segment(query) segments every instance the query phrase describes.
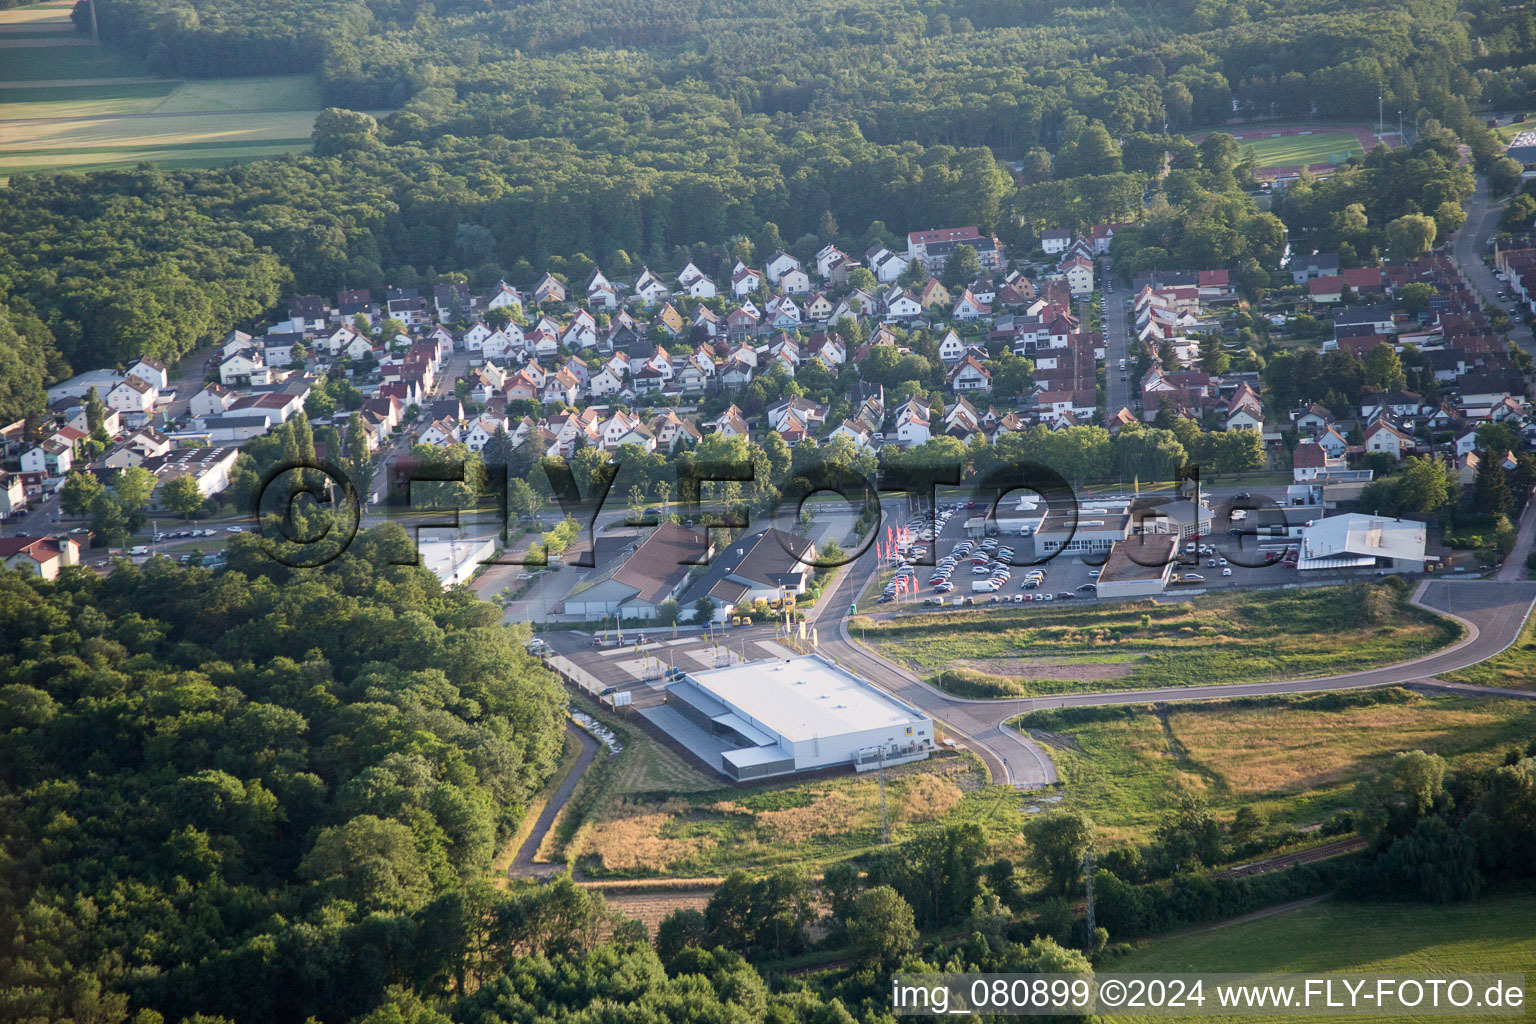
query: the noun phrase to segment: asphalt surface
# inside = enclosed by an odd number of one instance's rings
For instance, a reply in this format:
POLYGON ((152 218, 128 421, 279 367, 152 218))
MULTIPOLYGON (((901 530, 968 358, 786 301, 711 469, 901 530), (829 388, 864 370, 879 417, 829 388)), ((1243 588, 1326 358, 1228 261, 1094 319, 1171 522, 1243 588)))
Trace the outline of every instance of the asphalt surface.
MULTIPOLYGON (((1502 286, 1494 276, 1492 269, 1483 262, 1482 256, 1488 253, 1488 242, 1497 231, 1502 205, 1494 201, 1488 190, 1486 177, 1478 176, 1475 194, 1466 203, 1467 221, 1457 233, 1451 251, 1452 256, 1466 281, 1479 296, 1486 309, 1503 309, 1508 314, 1520 312, 1514 299, 1499 300, 1497 296, 1502 286)), ((1536 344, 1529 322, 1513 324, 1509 336, 1526 351, 1536 357, 1536 344)))
POLYGON ((1106 418, 1124 407, 1133 408, 1131 404, 1131 381, 1122 379, 1122 374, 1129 373, 1132 363, 1129 357, 1129 329, 1126 318, 1128 292, 1115 290, 1114 272, 1111 264, 1104 260, 1102 321, 1105 336, 1106 418), (1127 369, 1123 371, 1119 368, 1121 359, 1126 362, 1127 369))

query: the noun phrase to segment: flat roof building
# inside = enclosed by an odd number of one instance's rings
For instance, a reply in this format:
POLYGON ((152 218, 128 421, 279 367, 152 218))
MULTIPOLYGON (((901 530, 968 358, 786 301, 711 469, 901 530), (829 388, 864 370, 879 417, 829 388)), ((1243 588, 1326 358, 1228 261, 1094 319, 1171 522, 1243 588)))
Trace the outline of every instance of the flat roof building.
POLYGON ((1064 552, 1070 556, 1109 551, 1114 543, 1126 538, 1130 533, 1131 515, 1125 512, 1102 512, 1086 506, 1077 514, 1051 512, 1034 533, 1035 558, 1043 558, 1064 552))
POLYGON ((782 659, 769 659, 689 673, 667 688, 667 703, 640 713, 729 779, 745 780, 846 765, 860 771, 927 758, 934 745, 934 725, 931 717, 878 689, 820 655, 804 655, 782 659))
POLYGON ((1318 520, 1302 528, 1298 570, 1380 566, 1409 571, 1422 571, 1425 563, 1426 529, 1424 522, 1352 513, 1318 520))
POLYGON ((1151 596, 1164 592, 1173 571, 1178 540, 1172 533, 1153 533, 1136 536, 1114 543, 1097 581, 1097 596, 1101 599, 1110 599, 1151 596))

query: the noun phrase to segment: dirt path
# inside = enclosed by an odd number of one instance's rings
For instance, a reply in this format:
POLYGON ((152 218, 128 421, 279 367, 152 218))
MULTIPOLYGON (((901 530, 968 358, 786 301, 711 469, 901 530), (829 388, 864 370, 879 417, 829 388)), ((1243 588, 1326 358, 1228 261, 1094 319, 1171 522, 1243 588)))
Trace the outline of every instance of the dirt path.
POLYGON ((536 864, 534 858, 559 813, 567 803, 577 784, 596 758, 600 745, 591 735, 568 721, 567 728, 582 746, 582 751, 571 771, 547 804, 507 869, 508 877, 529 877, 555 870, 557 866, 536 864))

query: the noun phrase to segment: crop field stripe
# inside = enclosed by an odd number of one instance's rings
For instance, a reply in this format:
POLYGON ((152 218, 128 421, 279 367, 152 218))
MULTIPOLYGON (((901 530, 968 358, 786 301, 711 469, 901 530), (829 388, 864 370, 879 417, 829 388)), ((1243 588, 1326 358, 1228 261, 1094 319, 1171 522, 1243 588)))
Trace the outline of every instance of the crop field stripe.
POLYGON ((0 148, 0 157, 48 155, 98 154, 153 152, 176 152, 192 150, 266 148, 282 145, 308 145, 313 140, 305 135, 300 137, 158 144, 134 144, 128 143, 118 146, 97 146, 21 149, 0 148))

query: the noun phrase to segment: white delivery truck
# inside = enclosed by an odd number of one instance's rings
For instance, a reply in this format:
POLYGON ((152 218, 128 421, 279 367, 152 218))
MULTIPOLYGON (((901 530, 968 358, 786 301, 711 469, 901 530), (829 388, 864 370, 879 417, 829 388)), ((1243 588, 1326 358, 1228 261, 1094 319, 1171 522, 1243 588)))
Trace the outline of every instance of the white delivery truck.
POLYGON ((988 593, 995 592, 998 588, 998 584, 993 580, 989 578, 987 579, 977 580, 972 582, 971 589, 973 593, 988 593))

